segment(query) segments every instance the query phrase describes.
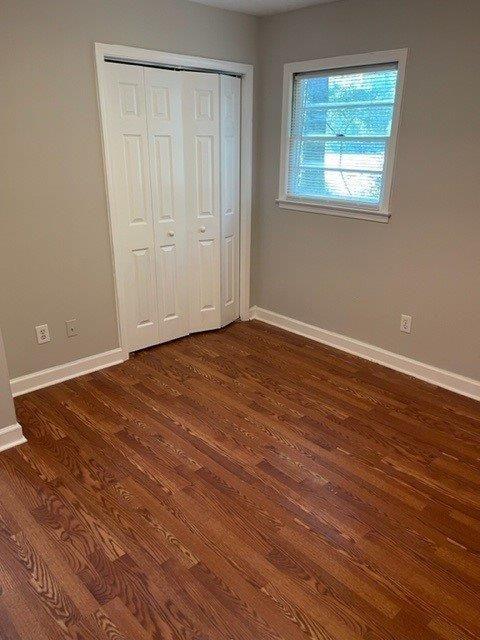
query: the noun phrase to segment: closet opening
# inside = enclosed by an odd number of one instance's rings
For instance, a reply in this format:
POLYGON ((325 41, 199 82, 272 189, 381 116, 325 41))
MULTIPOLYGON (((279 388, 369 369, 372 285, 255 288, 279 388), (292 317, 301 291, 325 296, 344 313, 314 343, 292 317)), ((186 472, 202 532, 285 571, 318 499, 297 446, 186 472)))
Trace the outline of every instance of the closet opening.
POLYGON ((195 332, 219 328, 239 318, 249 319, 250 216, 251 196, 251 98, 252 68, 248 65, 199 59, 121 47, 124 55, 107 55, 110 45, 96 45, 97 69, 114 263, 120 341, 126 353, 174 339, 195 332))

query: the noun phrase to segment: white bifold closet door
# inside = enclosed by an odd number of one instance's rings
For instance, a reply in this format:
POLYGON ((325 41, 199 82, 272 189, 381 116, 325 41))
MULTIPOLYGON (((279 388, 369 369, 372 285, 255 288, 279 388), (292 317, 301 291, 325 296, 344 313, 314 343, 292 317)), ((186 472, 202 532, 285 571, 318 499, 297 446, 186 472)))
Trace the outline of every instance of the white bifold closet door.
POLYGON ((109 67, 109 86, 107 112, 107 153, 112 175, 113 205, 116 216, 115 232, 122 256, 117 271, 125 300, 128 349, 131 351, 177 338, 192 332, 218 328, 239 317, 239 227, 240 79, 211 73, 184 72, 113 63, 109 67))
POLYGON ((221 228, 221 321, 223 326, 237 319, 240 313, 239 298, 240 287, 239 276, 240 256, 239 258, 240 216, 240 108, 241 89, 240 78, 222 75, 220 79, 221 98, 220 105, 220 160, 221 166, 220 170, 221 180, 220 190, 221 228))

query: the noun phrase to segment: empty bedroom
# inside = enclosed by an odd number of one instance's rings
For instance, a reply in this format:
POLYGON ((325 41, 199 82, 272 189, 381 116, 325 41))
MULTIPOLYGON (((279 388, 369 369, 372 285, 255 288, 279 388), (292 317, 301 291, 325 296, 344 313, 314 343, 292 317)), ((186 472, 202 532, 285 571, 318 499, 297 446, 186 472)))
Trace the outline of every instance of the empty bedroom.
POLYGON ((480 1, 469 0, 0 0, 0 588, 0 640, 478 640, 480 636, 480 83, 480 1))

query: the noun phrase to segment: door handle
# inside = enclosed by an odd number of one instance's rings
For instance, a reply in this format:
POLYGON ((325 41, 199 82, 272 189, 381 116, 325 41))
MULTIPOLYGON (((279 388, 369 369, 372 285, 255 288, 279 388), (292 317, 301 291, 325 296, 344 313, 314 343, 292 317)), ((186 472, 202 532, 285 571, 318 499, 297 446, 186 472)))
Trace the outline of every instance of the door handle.
POLYGON ((202 233, 204 233, 206 231, 206 227, 204 226, 203 226, 199 228, 199 232, 202 233))
POLYGON ((167 234, 169 237, 173 237, 175 235, 174 231, 171 231, 171 230, 167 232, 167 234))

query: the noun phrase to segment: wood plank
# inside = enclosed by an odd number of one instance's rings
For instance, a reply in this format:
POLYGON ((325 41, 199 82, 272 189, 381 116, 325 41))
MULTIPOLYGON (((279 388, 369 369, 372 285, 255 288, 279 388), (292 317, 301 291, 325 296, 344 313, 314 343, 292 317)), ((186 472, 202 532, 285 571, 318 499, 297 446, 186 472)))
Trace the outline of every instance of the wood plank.
POLYGON ((7 640, 80 640, 180 639, 192 640, 471 640, 480 636, 478 605, 480 598, 480 404, 266 324, 252 320, 134 353, 128 362, 16 398, 16 407, 29 443, 0 455, 0 638, 7 640))

